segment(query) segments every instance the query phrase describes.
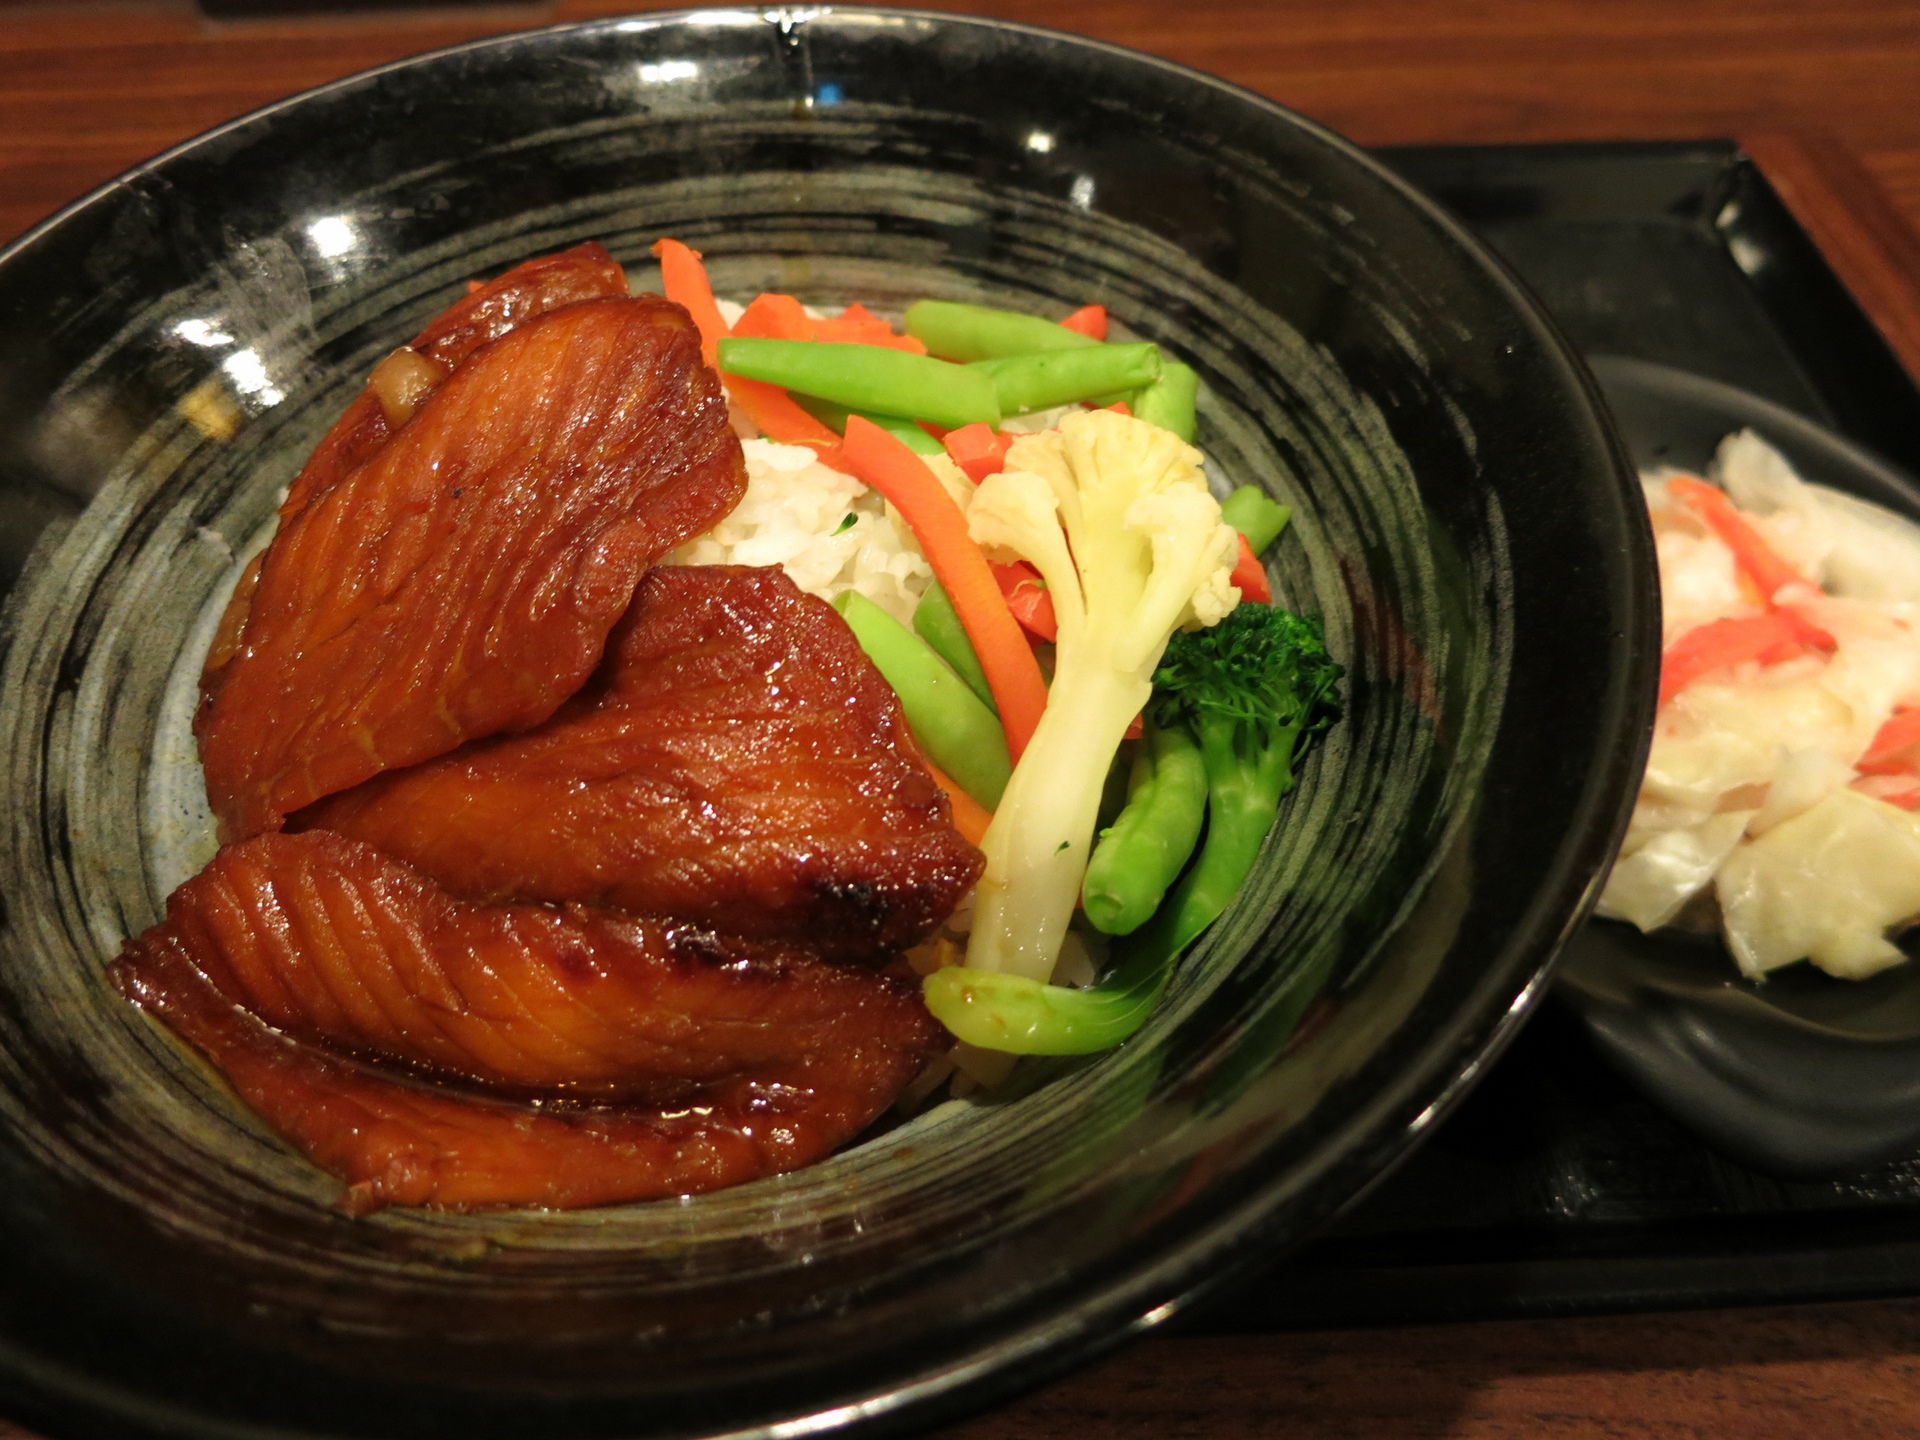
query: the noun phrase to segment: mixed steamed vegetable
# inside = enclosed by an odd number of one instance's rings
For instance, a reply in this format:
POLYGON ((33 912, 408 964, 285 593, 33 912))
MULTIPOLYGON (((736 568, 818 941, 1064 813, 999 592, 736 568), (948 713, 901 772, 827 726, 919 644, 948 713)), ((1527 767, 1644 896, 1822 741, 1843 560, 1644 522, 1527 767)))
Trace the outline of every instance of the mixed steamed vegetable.
POLYGON ((1083 1053, 1115 1045, 1145 1022, 1185 948, 1225 909, 1250 873, 1306 746, 1338 716, 1338 676, 1316 622, 1276 607, 1259 554, 1282 535, 1289 513, 1252 485, 1219 502, 1208 488, 1194 439, 1198 376, 1150 343, 1108 343, 1105 311, 1090 305, 1061 321, 927 298, 906 308, 900 332, 858 304, 831 318, 770 292, 726 316, 694 251, 668 239, 657 245, 666 293, 693 314, 745 432, 779 447, 800 446, 881 496, 932 573, 906 614, 842 583, 824 589, 901 703, 912 733, 956 803, 955 822, 987 856, 965 933, 931 945, 923 992, 930 1012, 967 1046, 1010 1054, 1083 1053), (1096 984, 1088 953, 1111 949, 1111 963, 1096 984))

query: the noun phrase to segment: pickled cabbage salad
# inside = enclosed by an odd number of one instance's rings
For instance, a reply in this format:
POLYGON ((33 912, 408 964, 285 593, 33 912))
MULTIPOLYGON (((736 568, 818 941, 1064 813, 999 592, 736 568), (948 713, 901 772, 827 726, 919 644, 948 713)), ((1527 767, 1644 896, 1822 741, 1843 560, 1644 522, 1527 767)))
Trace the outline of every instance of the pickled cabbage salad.
POLYGON ((1719 929, 1742 973, 1753 980, 1803 959, 1840 978, 1861 979, 1907 958, 1891 937, 1920 916, 1920 526, 1858 499, 1801 479, 1779 452, 1749 430, 1723 440, 1704 479, 1669 469, 1641 475, 1657 543, 1663 602, 1662 693, 1648 766, 1624 845, 1599 903, 1599 914, 1652 930, 1665 926, 1719 929))

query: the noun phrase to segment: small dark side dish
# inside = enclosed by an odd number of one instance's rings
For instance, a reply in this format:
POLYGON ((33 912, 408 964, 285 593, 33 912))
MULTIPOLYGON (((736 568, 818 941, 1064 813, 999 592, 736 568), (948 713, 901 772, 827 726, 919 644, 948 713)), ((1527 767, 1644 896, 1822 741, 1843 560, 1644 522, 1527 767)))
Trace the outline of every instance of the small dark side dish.
MULTIPOLYGON (((1643 1091, 1714 1146, 1760 1171, 1791 1177, 1816 1177, 1864 1169, 1920 1149, 1920 971, 1910 964, 1857 983, 1838 981, 1801 963, 1753 984, 1740 977, 1718 939, 1664 931, 1645 936, 1624 922, 1595 920, 1570 945, 1559 983, 1602 1048, 1643 1091)), ((1785 454, 1804 478, 1853 494, 1920 521, 1920 484, 1881 459, 1784 407, 1719 381, 1650 362, 1607 356, 1592 362, 1638 465, 1703 468, 1724 435, 1750 427, 1785 454)))
POLYGON ((129 174, 0 254, 0 759, 0 887, 0 1412, 57 1435, 608 1437, 905 1427, 989 1401, 1091 1356, 1307 1235, 1404 1154, 1486 1066, 1540 995, 1546 965, 1595 895, 1643 762, 1658 663, 1652 544, 1628 466, 1589 377, 1512 277, 1445 215, 1337 137, 1243 91, 1137 54, 1015 26, 903 12, 842 9, 655 15, 488 41, 353 78, 238 121, 129 174), (380 356, 477 274, 593 237, 647 281, 647 245, 664 233, 701 247, 723 292, 781 288, 821 304, 946 296, 1059 313, 1089 300, 1194 362, 1208 385, 1199 440, 1220 467, 1297 507, 1275 580, 1293 605, 1319 611, 1351 681, 1349 718, 1307 768, 1248 890, 1195 953, 1149 1028, 1110 1057, 1025 1066, 1002 1092, 907 1122, 811 1170, 693 1201, 562 1215, 340 1214, 330 1184, 256 1127, 205 1070, 107 990, 100 968, 162 901, 159 715, 194 622, 306 450, 380 356))

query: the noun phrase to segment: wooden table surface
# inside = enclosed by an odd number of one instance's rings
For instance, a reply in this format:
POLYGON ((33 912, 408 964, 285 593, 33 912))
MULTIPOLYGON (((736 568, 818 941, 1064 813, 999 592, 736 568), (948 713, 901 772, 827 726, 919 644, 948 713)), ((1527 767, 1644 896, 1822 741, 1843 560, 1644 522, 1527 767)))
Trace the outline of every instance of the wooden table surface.
MULTIPOLYGON (((1739 136, 1743 139, 1912 370, 1920 375, 1920 0, 968 0, 950 7, 1083 32, 1207 69, 1286 103, 1368 144, 1739 136)), ((1292 1440, 1516 1436, 1920 1436, 1920 1301, 1293 1335, 1154 1339, 1010 1408, 945 1432, 947 1440, 1082 1436, 1175 1440, 1287 1434, 1292 1440)), ((299 89, 408 54, 481 35, 645 7, 619 0, 574 0, 210 24, 185 0, 0 0, 0 239, 19 232, 126 167, 213 124, 299 89)))

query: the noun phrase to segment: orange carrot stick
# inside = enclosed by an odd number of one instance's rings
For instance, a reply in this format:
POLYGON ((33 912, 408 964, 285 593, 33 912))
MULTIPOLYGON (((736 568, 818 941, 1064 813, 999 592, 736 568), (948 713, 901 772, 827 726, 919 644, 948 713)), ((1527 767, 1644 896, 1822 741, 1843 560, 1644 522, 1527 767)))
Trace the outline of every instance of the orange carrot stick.
POLYGON ((795 297, 774 292, 763 292, 748 305, 731 331, 736 336, 798 340, 811 340, 815 338, 815 323, 795 297))
POLYGON ((1105 341, 1108 327, 1108 317, 1103 305, 1094 304, 1085 306, 1058 322, 1064 328, 1100 341, 1105 341))
POLYGON ((700 254, 677 240, 662 238, 653 245, 652 252, 661 262, 662 284, 667 298, 687 310, 701 335, 703 360, 710 367, 716 366, 717 343, 729 333, 714 300, 712 288, 700 254))
MULTIPOLYGON (((730 375, 724 380, 730 398, 766 437, 778 443, 808 446, 816 451, 822 462, 845 473, 852 473, 840 448, 839 436, 793 400, 781 386, 730 375)), ((731 333, 774 338, 811 339, 811 325, 797 299, 768 292, 757 297, 745 310, 731 333)))
POLYGON ((952 807, 952 820, 955 828, 970 844, 979 845, 993 816, 938 768, 922 758, 931 776, 950 799, 952 807))
POLYGON ((1699 516, 1733 552, 1737 565, 1753 582, 1768 603, 1783 585, 1811 583, 1794 568, 1774 552, 1723 491, 1691 476, 1679 476, 1668 480, 1668 489, 1699 516))
POLYGON ((1019 624, 1010 611, 984 555, 968 534, 964 514, 924 462, 893 435, 857 414, 849 417, 842 446, 855 474, 879 492, 901 512, 958 615, 984 671, 1016 763, 1032 735, 1046 704, 1045 681, 1019 624))

